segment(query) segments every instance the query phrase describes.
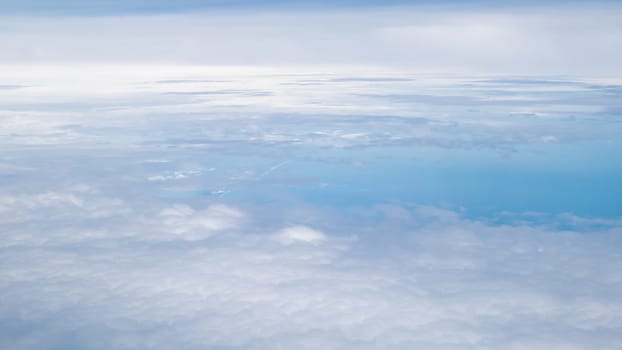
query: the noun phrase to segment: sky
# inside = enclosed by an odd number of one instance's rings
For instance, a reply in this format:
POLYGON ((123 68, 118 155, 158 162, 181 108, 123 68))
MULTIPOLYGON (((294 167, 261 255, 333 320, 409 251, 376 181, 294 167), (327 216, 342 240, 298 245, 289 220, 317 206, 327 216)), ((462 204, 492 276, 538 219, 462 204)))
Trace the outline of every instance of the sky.
POLYGON ((487 1, 315 1, 0 1, 0 300, 0 348, 15 349, 513 349, 615 349, 622 341, 622 114, 622 6, 612 1, 491 2, 487 1))

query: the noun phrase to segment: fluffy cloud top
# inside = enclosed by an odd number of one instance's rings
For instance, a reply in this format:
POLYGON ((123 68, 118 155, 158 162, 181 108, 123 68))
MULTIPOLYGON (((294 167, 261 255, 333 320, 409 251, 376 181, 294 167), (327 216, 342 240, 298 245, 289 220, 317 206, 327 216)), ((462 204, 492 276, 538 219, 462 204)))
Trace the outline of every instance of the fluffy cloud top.
POLYGON ((163 209, 160 214, 163 218, 163 222, 169 229, 166 231, 184 239, 191 240, 205 239, 217 232, 235 227, 240 219, 242 219, 243 214, 235 209, 222 205, 213 205, 202 211, 197 212, 187 205, 176 205, 169 208, 163 209))
MULTIPOLYGON (((147 347, 188 349, 209 348, 282 349, 292 348, 367 349, 398 349, 424 347, 430 349, 480 349, 484 348, 541 349, 610 349, 620 342, 622 322, 620 241, 622 226, 618 223, 586 233, 573 230, 560 231, 537 225, 497 225, 465 219, 457 213, 423 206, 413 210, 388 205, 371 208, 360 218, 374 216, 383 218, 367 228, 341 226, 342 231, 331 236, 305 226, 284 226, 276 236, 259 225, 261 217, 226 206, 213 205, 204 209, 180 205, 133 215, 117 214, 116 220, 101 221, 99 235, 84 235, 85 229, 76 221, 66 221, 63 226, 49 227, 45 215, 30 216, 27 237, 20 227, 7 227, 2 240, 3 271, 0 282, 3 297, 0 303, 0 343, 13 349, 92 348, 138 349, 147 347), (165 244, 152 230, 171 232, 165 244), (81 241, 60 239, 64 236, 83 235, 81 241), (356 232, 358 240, 343 238, 356 232), (247 221, 237 221, 243 214, 247 221)), ((95 193, 84 197, 83 202, 102 203, 95 193)), ((66 208, 64 203, 58 202, 67 213, 80 213, 79 207, 66 208)))
POLYGON ((319 244, 323 242, 326 238, 325 234, 317 230, 304 226, 293 226, 284 229, 274 236, 274 239, 283 244, 288 245, 296 243, 302 243, 319 244))

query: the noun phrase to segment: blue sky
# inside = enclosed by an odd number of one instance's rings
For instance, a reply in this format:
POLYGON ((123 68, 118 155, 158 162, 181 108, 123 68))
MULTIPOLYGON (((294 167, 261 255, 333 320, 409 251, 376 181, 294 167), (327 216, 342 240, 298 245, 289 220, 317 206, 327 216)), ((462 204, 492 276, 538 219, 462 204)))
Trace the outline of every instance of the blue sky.
POLYGON ((315 2, 106 1, 0 2, 0 190, 0 348, 21 349, 523 349, 612 349, 622 342, 622 204, 622 134, 621 7, 614 2, 524 2, 499 5, 488 2, 315 2))

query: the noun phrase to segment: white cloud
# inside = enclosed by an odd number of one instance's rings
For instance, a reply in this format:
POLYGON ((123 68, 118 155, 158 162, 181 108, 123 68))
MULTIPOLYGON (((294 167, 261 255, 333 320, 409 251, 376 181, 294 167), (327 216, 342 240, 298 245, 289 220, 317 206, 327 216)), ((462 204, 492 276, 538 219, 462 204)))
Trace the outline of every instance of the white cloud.
POLYGON ((621 60, 619 20, 615 14, 620 11, 617 4, 596 3, 592 4, 555 4, 531 10, 527 7, 514 6, 493 9, 475 8, 466 11, 420 6, 366 10, 265 12, 245 13, 243 22, 238 12, 209 12, 192 15, 125 16, 50 18, 35 17, 4 18, 2 22, 8 30, 0 34, 3 49, 0 62, 113 62, 237 65, 369 65, 379 67, 397 67, 426 72, 528 74, 610 75, 617 71, 617 62, 621 60))
POLYGON ((95 192, 87 189, 82 189, 77 188, 63 191, 58 191, 30 194, 0 195, 0 222, 5 223, 13 223, 26 222, 33 219, 47 218, 59 220, 66 219, 91 218, 104 218, 129 213, 129 208, 125 205, 124 201, 118 198, 103 197, 95 192))
POLYGON ((163 209, 160 214, 166 227, 164 233, 173 235, 171 237, 189 240, 198 240, 207 238, 219 232, 236 227, 243 218, 243 213, 233 208, 223 205, 213 205, 204 210, 196 211, 186 205, 179 204, 168 208, 163 209))
MULTIPOLYGON (((59 67, 48 65, 0 65, 3 76, 14 82, 24 81, 31 87, 17 90, 10 96, 0 96, 0 141, 10 145, 87 145, 99 148, 157 148, 164 144, 174 147, 208 148, 227 143, 247 146, 258 145, 273 147, 321 147, 338 148, 407 145, 421 145, 454 148, 495 148, 507 150, 522 144, 564 143, 607 137, 612 127, 607 118, 621 103, 609 89, 620 81, 613 79, 533 80, 486 76, 464 77, 441 77, 421 76, 407 70, 375 71, 371 68, 317 69, 310 67, 273 69, 257 67, 102 65, 82 65, 59 67), (167 79, 177 79, 175 83, 161 83, 167 79), (593 123, 595 116, 603 123, 593 123)), ((198 174, 194 167, 144 174, 153 181, 185 180, 198 174)))
MULTIPOLYGON (((533 153, 581 140, 601 140, 619 131, 609 118, 620 109, 620 45, 619 4, 542 6, 538 14, 516 7, 459 12, 423 7, 359 11, 263 13, 203 13, 198 15, 2 18, 0 68, 0 132, 0 348, 15 349, 398 349, 612 349, 622 342, 622 220, 614 218, 599 219, 541 213, 503 213, 503 224, 463 217, 463 212, 399 202, 394 193, 374 193, 373 186, 396 177, 395 187, 411 186, 410 173, 388 174, 399 161, 439 167, 449 180, 418 182, 414 173, 412 187, 452 182, 450 163, 474 160, 468 149, 489 148, 511 151, 517 145, 538 144, 533 153), (297 200, 318 195, 327 207, 317 208, 297 200), (440 147, 461 149, 436 156, 440 147), (367 197, 380 196, 393 204, 383 204, 367 197), (433 70, 461 75, 429 75, 433 70), (521 74, 549 76, 516 78, 521 74)), ((495 160, 491 170, 513 174, 513 165, 533 170, 561 153, 551 155, 495 160)), ((555 169, 555 174, 585 166, 569 156, 567 168, 555 169)), ((489 203, 504 203, 503 194, 495 194, 489 203)))
POLYGON ((303 226, 292 226, 286 228, 282 230, 274 236, 274 239, 284 245, 288 245, 298 243, 303 243, 312 244, 316 245, 321 243, 326 240, 325 234, 320 231, 314 229, 309 227, 303 226))
MULTIPOLYGON (((183 349, 229 347, 252 349, 296 348, 367 349, 401 349, 406 348, 451 349, 510 348, 521 349, 611 348, 619 343, 622 324, 620 238, 621 226, 585 233, 554 230, 532 225, 494 225, 462 218, 459 214, 424 206, 410 210, 392 205, 369 209, 389 214, 383 223, 375 223, 355 241, 339 239, 306 226, 286 226, 275 236, 261 231, 254 214, 216 203, 203 209, 186 205, 167 206, 158 212, 118 217, 120 225, 104 226, 101 234, 76 241, 49 240, 42 242, 34 237, 22 237, 20 244, 1 249, 4 273, 0 275, 0 322, 13 325, 0 330, 0 342, 13 349, 37 349, 63 346, 128 349, 150 347, 183 349), (123 239, 114 230, 133 230, 132 240, 123 239), (229 234, 199 241, 225 229, 229 234), (168 236, 165 244, 151 229, 168 236)), ((81 232, 74 221, 63 227, 48 226, 43 215, 31 217, 30 230, 47 230, 46 236, 54 239, 56 231, 81 232)), ((353 227, 342 226, 338 229, 349 235, 353 227)), ((10 230, 3 234, 5 243, 13 234, 10 230)))

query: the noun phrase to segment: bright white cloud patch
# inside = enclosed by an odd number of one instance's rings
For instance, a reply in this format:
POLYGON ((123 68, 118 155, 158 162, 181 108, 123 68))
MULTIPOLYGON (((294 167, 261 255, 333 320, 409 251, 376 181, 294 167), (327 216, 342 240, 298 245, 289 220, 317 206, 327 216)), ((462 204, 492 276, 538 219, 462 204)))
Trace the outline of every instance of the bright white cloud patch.
POLYGON ((183 239, 192 240, 204 239, 218 232, 235 227, 242 218, 243 214, 237 210, 224 205, 213 205, 204 210, 198 212, 186 205, 175 205, 161 211, 160 215, 163 219, 163 223, 167 227, 166 232, 170 233, 183 239))
POLYGON ((118 198, 93 197, 93 193, 87 188, 78 188, 69 190, 62 192, 48 192, 32 194, 5 195, 0 197, 0 222, 9 223, 25 223, 32 219, 44 217, 51 219, 94 218, 103 218, 108 217, 129 211, 124 202, 118 198))
POLYGON ((325 234, 321 232, 305 226, 293 226, 284 229, 274 236, 274 239, 283 244, 288 245, 298 243, 305 243, 312 244, 316 245, 322 243, 326 238, 325 234))

